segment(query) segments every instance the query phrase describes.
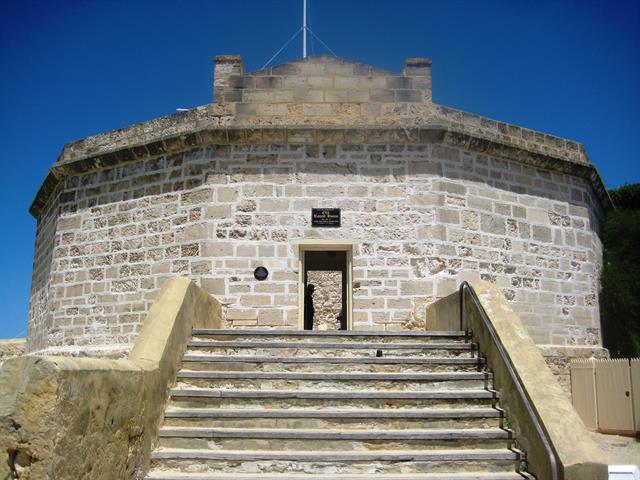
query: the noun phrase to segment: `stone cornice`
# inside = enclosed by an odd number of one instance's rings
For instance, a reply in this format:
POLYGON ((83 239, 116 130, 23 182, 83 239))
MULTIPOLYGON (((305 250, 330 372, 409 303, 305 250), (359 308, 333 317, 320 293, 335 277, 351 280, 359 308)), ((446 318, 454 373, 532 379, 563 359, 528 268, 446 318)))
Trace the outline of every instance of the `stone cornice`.
MULTIPOLYGON (((295 145, 321 143, 336 144, 405 144, 440 143, 467 150, 516 161, 527 165, 566 173, 587 179, 606 211, 612 204, 598 171, 585 155, 581 145, 575 144, 581 158, 571 159, 554 151, 544 152, 511 141, 508 135, 487 134, 481 127, 471 128, 462 123, 443 118, 441 123, 402 127, 395 125, 314 126, 310 125, 282 126, 235 126, 213 125, 210 116, 207 106, 188 111, 179 129, 175 125, 175 116, 161 118, 157 120, 109 133, 111 149, 97 136, 67 145, 43 182, 29 210, 32 215, 37 219, 60 182, 70 176, 107 168, 138 160, 148 159, 206 145, 259 144, 286 144, 295 145), (169 128, 161 138, 157 138, 158 130, 167 119, 172 119, 173 128, 169 128), (139 128, 154 134, 148 135, 141 133, 137 138, 129 134, 128 129, 139 128), (143 128, 154 121, 154 128, 143 128), (118 136, 124 137, 122 142, 114 141, 118 136)), ((449 111, 464 114, 455 110, 449 111)))

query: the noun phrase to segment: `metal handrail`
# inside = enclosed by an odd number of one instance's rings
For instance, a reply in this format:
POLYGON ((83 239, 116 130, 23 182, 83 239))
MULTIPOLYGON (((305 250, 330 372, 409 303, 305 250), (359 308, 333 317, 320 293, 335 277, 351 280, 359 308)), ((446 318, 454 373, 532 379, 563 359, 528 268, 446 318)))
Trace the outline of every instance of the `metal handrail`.
POLYGON ((563 476, 559 468, 556 452, 552 445, 548 434, 542 425, 537 413, 533 408, 531 400, 525 390, 519 377, 515 372, 515 368, 486 312, 482 306, 475 292, 468 282, 465 281, 461 283, 459 290, 460 298, 460 330, 465 332, 464 323, 464 293, 466 289, 469 294, 485 326, 489 332, 496 347, 512 379, 516 386, 516 389, 524 405, 529 416, 532 420, 536 430, 550 459, 552 480, 561 480, 563 476))

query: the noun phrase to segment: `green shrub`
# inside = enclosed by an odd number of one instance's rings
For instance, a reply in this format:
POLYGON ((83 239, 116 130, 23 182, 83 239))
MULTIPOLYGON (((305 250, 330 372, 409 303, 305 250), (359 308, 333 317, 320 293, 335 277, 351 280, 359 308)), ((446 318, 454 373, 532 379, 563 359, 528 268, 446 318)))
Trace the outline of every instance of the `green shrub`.
POLYGON ((610 350, 612 357, 631 357, 640 356, 640 184, 624 185, 609 192, 616 208, 610 212, 605 223, 603 235, 604 251, 604 262, 601 277, 602 290, 601 301, 601 308, 604 346, 610 350))

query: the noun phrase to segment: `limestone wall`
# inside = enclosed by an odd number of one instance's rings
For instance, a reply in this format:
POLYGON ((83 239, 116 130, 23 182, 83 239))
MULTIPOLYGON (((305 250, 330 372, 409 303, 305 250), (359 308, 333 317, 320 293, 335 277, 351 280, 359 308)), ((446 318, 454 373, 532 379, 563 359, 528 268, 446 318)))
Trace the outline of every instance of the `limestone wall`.
POLYGON ((193 328, 220 328, 220 306, 217 302, 187 279, 178 277, 165 281, 139 335, 128 359, 111 359, 21 356, 4 362, 0 369, 0 460, 0 478, 32 480, 50 479, 107 480, 120 479, 141 480, 147 476, 152 445, 156 442, 169 387, 173 384, 193 328))
POLYGON ((317 121, 329 116, 368 117, 380 116, 385 108, 392 104, 418 104, 431 102, 431 59, 415 58, 406 60, 402 73, 396 73, 328 56, 318 56, 245 74, 241 58, 237 56, 217 56, 215 62, 214 85, 214 99, 216 103, 235 104, 236 118, 259 117, 291 118, 292 115, 317 121))
POLYGON ((0 340, 0 365, 6 361, 11 358, 22 356, 24 354, 25 350, 26 343, 24 338, 20 338, 18 339, 4 339, 0 340))
POLYGON ((308 271, 308 283, 314 285, 315 289, 313 295, 313 300, 315 313, 313 327, 314 330, 339 330, 341 326, 338 316, 342 313, 342 272, 338 271, 308 271))
MULTIPOLYGON (((65 230, 65 219, 59 217, 60 212, 59 205, 59 196, 61 188, 58 186, 38 220, 37 225, 32 274, 32 281, 30 295, 30 306, 27 339, 27 352, 41 349, 48 344, 53 336, 61 336, 62 331, 56 328, 53 318, 53 312, 59 307, 52 304, 53 298, 51 282, 52 264, 54 248, 60 239, 56 237, 60 232, 65 230)), ((53 343, 61 343, 61 338, 53 343)))
POLYGON ((424 328, 426 304, 453 291, 462 279, 485 279, 500 286, 538 344, 573 345, 599 345, 597 277, 601 259, 601 244, 597 235, 599 207, 586 180, 434 143, 430 144, 354 145, 215 145, 64 178, 60 183, 55 202, 40 218, 37 243, 39 255, 46 259, 51 247, 51 261, 41 263, 34 274, 30 314, 30 351, 121 355, 129 349, 149 305, 166 276, 187 275, 225 304, 224 318, 228 326, 297 327, 298 252, 293 240, 318 238, 354 240, 354 329, 392 329, 424 328), (311 207, 341 207, 341 229, 315 229, 310 226, 311 207), (267 281, 255 281, 252 271, 261 264, 270 270, 267 281))

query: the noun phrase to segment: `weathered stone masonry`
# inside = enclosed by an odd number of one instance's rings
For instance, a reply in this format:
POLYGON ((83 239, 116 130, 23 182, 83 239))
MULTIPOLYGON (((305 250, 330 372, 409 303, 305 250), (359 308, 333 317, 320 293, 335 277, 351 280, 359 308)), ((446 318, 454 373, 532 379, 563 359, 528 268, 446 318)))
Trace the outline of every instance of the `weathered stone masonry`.
MULTIPOLYGON (((462 279, 487 279, 501 287, 539 345, 600 347, 597 290, 602 250, 598 234, 603 213, 602 184, 579 145, 431 104, 430 82, 421 77, 415 84, 429 92, 420 98, 384 95, 361 97, 357 114, 329 115, 326 93, 336 89, 336 72, 354 72, 357 66, 340 60, 330 83, 288 80, 279 87, 295 85, 293 92, 310 91, 325 85, 314 123, 341 122, 326 128, 267 126, 265 114, 281 125, 286 120, 265 109, 263 101, 281 98, 281 106, 296 102, 302 93, 264 95, 245 102, 244 89, 255 89, 259 77, 274 77, 273 71, 236 82, 237 88, 220 93, 219 103, 176 116, 172 126, 162 119, 111 134, 67 146, 31 208, 38 218, 28 351, 119 355, 127 352, 154 297, 167 276, 186 274, 225 304, 224 317, 229 327, 296 327, 298 319, 298 256, 295 239, 348 239, 354 242, 354 329, 395 329, 424 328, 425 305, 452 292, 462 279), (311 207, 341 207, 342 228, 321 230, 310 228, 311 207), (261 264, 269 268, 269 280, 260 283, 253 278, 253 269, 261 264), (384 127, 351 129, 350 125, 371 121, 384 127), (230 126, 256 123, 257 128, 230 126), (428 127, 414 126, 419 117, 428 127), (248 106, 237 111, 237 100, 248 106)), ((307 65, 318 79, 327 77, 327 59, 313 59, 279 70, 295 79, 307 65)), ((299 114, 279 107, 275 111, 308 123, 311 113, 303 107, 299 114)), ((219 62, 218 69, 239 66, 234 60, 219 62)), ((352 91, 345 80, 343 110, 352 91)), ((362 78, 377 78, 370 69, 362 78)), ((394 80, 395 84, 408 86, 410 81, 394 80)))
POLYGON ((350 238, 359 242, 354 263, 356 329, 421 327, 426 303, 453 290, 461 279, 478 277, 494 281, 503 287, 539 343, 560 343, 569 338, 597 344, 596 277, 600 244, 597 236, 592 233, 586 205, 569 204, 572 191, 588 197, 587 184, 572 178, 435 145, 293 146, 268 145, 201 148, 149 162, 140 162, 67 179, 59 195, 60 211, 48 291, 53 312, 47 321, 56 329, 49 332, 49 346, 83 344, 110 345, 131 343, 153 296, 166 276, 185 273, 227 304, 226 318, 232 326, 297 326, 297 256, 291 240, 303 238, 350 238), (318 205, 343 208, 343 226, 339 231, 310 229, 310 207, 318 205), (273 274, 267 283, 253 280, 253 269, 264 263, 273 274), (510 186, 508 190, 492 188, 485 173, 510 186), (546 188, 545 198, 514 192, 546 188))

